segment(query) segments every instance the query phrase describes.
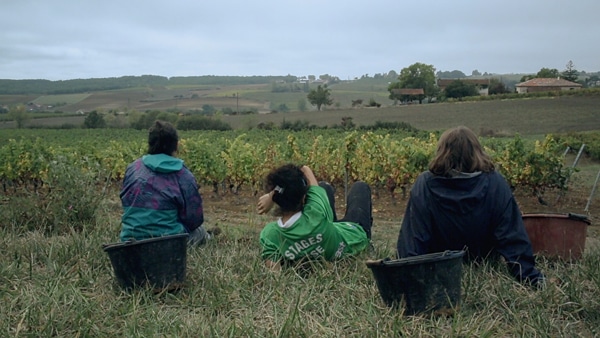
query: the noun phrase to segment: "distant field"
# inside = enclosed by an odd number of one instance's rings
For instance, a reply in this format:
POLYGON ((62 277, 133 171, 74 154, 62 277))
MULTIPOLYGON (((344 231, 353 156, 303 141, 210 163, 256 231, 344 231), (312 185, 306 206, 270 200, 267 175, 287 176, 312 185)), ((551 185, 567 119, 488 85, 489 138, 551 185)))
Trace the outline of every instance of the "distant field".
POLYGON ((38 97, 40 95, 0 95, 0 106, 4 106, 5 105, 9 106, 21 104, 26 104, 24 103, 30 102, 38 97))
MULTIPOLYGON (((39 104, 52 105, 58 103, 67 103, 60 106, 60 110, 65 112, 115 110, 129 110, 134 109, 139 111, 154 110, 201 110, 204 105, 211 105, 218 109, 228 108, 241 111, 254 110, 261 112, 268 112, 284 103, 291 110, 297 110, 299 100, 306 100, 307 92, 272 92, 272 84, 253 84, 249 85, 183 85, 163 87, 134 87, 125 89, 94 92, 82 94, 32 96, 0 95, 0 103, 9 105, 24 104, 33 100, 39 104)), ((333 101, 335 106, 341 108, 350 108, 352 100, 361 99, 366 103, 371 98, 384 105, 389 105, 394 102, 388 99, 387 82, 381 80, 346 82, 330 86, 333 101)), ((310 88, 316 88, 315 84, 310 88)))
POLYGON ((512 135, 518 133, 525 135, 539 135, 562 132, 600 130, 600 97, 559 97, 553 98, 507 100, 456 103, 418 104, 380 108, 330 109, 319 112, 297 112, 240 116, 225 116, 221 118, 235 128, 244 128, 270 122, 279 125, 283 121, 307 120, 312 124, 323 126, 339 125, 343 117, 352 117, 353 122, 358 125, 369 125, 379 121, 406 122, 419 129, 426 130, 441 130, 458 125, 465 125, 476 131, 491 131, 499 135, 512 135))
MULTIPOLYGON (((339 125, 343 117, 351 117, 356 126, 371 125, 378 121, 405 122, 421 130, 443 130, 456 125, 466 125, 479 133, 490 132, 499 136, 516 134, 538 136, 553 133, 600 130, 600 97, 559 97, 551 98, 453 103, 421 104, 378 108, 332 109, 320 111, 241 115, 220 117, 223 121, 228 123, 235 129, 255 128, 259 123, 272 123, 278 126, 284 121, 307 121, 311 124, 322 126, 339 125)), ((29 124, 55 126, 59 126, 65 123, 79 125, 83 124, 84 116, 73 116, 31 120, 29 124)), ((12 122, 0 123, 0 128, 10 128, 14 127, 12 122)), ((234 104, 236 98, 229 97, 234 104)))
MULTIPOLYGON (((0 95, 0 104, 9 105, 33 101, 37 103, 52 104, 59 102, 67 103, 57 109, 67 113, 96 110, 100 112, 119 111, 146 111, 153 110, 183 112, 202 110, 206 104, 218 109, 228 108, 234 111, 255 110, 260 114, 225 116, 219 117, 236 129, 254 128, 261 123, 272 123, 277 127, 284 121, 305 121, 318 126, 328 126, 339 125, 344 117, 351 117, 356 126, 371 125, 377 121, 406 122, 419 129, 426 130, 441 130, 461 124, 466 125, 479 132, 493 133, 497 135, 530 134, 538 135, 574 131, 600 130, 600 96, 562 96, 558 97, 452 103, 417 104, 394 106, 387 93, 388 79, 370 79, 342 82, 329 86, 334 104, 319 112, 307 102, 307 112, 298 112, 298 102, 306 99, 306 92, 273 92, 273 84, 232 85, 191 85, 140 87, 80 94, 38 96, 12 95, 0 95), (352 100, 363 99, 363 105, 373 98, 382 108, 351 107, 352 100), (286 105, 290 113, 269 113, 281 105, 286 105)), ((83 122, 84 116, 41 119, 30 120, 29 124, 58 126, 65 123, 79 125, 83 122)), ((11 123, 0 123, 0 128, 13 127, 11 123)))
POLYGON ((32 101, 34 103, 44 105, 53 105, 60 104, 71 105, 79 102, 85 99, 91 95, 90 93, 81 93, 79 94, 69 94, 51 95, 47 95, 41 96, 32 101))

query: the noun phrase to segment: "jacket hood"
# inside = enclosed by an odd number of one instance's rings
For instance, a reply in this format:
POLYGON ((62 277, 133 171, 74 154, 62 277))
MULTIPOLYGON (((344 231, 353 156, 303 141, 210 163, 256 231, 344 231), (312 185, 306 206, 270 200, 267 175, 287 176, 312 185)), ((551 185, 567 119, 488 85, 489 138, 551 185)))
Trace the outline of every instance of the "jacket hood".
POLYGON ((475 173, 473 174, 462 174, 449 178, 447 177, 433 176, 427 181, 427 188, 442 208, 463 214, 471 212, 474 208, 478 208, 481 204, 487 193, 489 184, 489 175, 484 173, 475 173))
POLYGON ((156 154, 152 155, 144 155, 142 158, 143 163, 152 170, 156 172, 164 173, 177 172, 183 168, 183 160, 168 155, 162 154, 156 154))

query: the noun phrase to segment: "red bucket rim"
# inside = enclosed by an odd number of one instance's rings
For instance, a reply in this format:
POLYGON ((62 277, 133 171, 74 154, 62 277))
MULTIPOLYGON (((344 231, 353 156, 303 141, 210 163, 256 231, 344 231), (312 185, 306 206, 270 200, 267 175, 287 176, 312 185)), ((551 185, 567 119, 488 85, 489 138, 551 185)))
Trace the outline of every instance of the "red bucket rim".
POLYGON ((532 218, 551 218, 566 219, 570 219, 584 222, 590 225, 591 223, 590 219, 585 215, 578 214, 574 213, 525 213, 521 215, 523 219, 532 218))

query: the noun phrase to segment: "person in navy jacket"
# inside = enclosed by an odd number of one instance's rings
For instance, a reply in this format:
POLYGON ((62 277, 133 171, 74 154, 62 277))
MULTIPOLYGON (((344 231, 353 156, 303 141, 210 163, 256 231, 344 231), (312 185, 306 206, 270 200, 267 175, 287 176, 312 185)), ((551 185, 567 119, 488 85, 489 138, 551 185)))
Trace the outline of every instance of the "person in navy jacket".
POLYGON ((436 155, 429 165, 429 170, 421 174, 412 187, 402 223, 397 244, 397 253, 400 258, 450 250, 467 250, 465 257, 475 261, 499 255, 503 257, 510 272, 518 281, 536 286, 546 281, 544 275, 536 269, 532 248, 523 223, 522 215, 510 188, 503 176, 497 172, 490 156, 486 154, 476 135, 468 127, 460 126, 446 131, 440 136, 436 155))

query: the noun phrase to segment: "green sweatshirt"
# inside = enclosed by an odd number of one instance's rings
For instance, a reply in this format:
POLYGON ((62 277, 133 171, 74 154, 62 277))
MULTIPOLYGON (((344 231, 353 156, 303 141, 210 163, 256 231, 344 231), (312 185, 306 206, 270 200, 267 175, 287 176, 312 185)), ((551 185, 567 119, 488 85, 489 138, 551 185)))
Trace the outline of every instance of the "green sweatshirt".
POLYGON ((284 227, 280 220, 268 223, 260 233, 260 242, 262 249, 262 259, 276 262, 283 259, 292 260, 297 260, 303 257, 317 258, 322 257, 328 260, 332 260, 347 256, 355 255, 368 247, 369 241, 363 229, 359 224, 351 222, 333 222, 333 214, 325 190, 318 186, 310 186, 307 195, 306 203, 302 212, 295 215, 296 220, 291 225, 284 227))

